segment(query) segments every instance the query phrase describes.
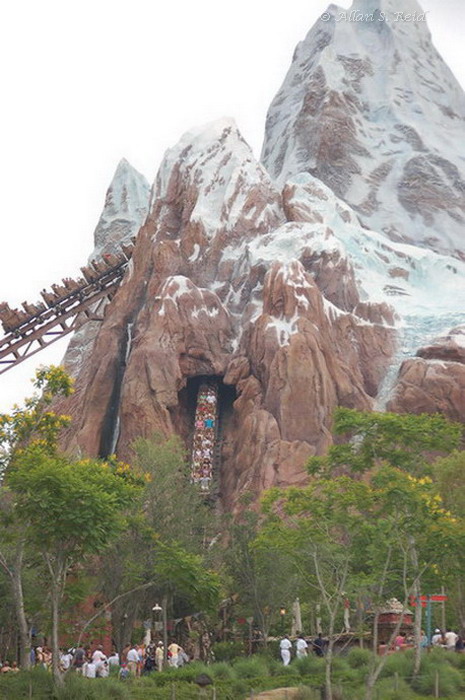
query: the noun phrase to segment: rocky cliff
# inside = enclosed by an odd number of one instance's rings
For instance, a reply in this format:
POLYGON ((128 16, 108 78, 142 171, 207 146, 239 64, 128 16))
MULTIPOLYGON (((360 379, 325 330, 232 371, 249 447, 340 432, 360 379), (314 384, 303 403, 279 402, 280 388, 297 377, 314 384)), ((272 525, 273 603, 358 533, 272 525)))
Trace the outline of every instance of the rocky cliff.
POLYGON ((68 448, 103 455, 116 450, 126 457, 131 439, 141 434, 177 432, 188 439, 191 416, 189 402, 190 383, 205 375, 217 377, 233 405, 224 421, 221 490, 225 503, 231 505, 243 488, 258 490, 270 485, 291 483, 304 479, 303 465, 310 454, 323 452, 330 442, 331 415, 336 404, 369 409, 392 356, 394 344, 393 311, 384 303, 371 303, 339 236, 366 235, 352 211, 317 182, 290 182, 281 193, 256 159, 231 120, 224 120, 185 135, 177 146, 167 152, 153 188, 147 220, 139 232, 130 270, 106 312, 90 354, 76 375, 77 390, 68 408, 75 419, 67 440, 68 448))
MULTIPOLYGON (((336 405, 365 409, 386 405, 400 411, 440 410, 463 421, 463 348, 458 330, 432 345, 427 340, 465 322, 465 267, 462 235, 463 185, 460 174, 464 162, 450 143, 463 131, 465 98, 432 46, 425 24, 381 22, 364 26, 339 19, 339 8, 329 7, 327 23, 320 20, 296 51, 291 70, 269 113, 262 163, 258 162, 232 120, 225 119, 189 132, 166 153, 147 202, 147 184, 125 162, 122 174, 111 187, 95 239, 100 252, 139 228, 131 264, 118 292, 86 335, 86 326, 73 339, 65 361, 76 377, 76 392, 66 407, 75 419, 66 437, 67 449, 103 456, 115 451, 128 458, 131 440, 140 435, 178 433, 189 445, 196 389, 203 377, 217 378, 221 413, 221 446, 220 491, 224 506, 232 509, 242 491, 303 482, 307 457, 325 452, 331 440, 331 417, 336 405)), ((394 0, 355 0, 356 10, 393 13, 394 0)))

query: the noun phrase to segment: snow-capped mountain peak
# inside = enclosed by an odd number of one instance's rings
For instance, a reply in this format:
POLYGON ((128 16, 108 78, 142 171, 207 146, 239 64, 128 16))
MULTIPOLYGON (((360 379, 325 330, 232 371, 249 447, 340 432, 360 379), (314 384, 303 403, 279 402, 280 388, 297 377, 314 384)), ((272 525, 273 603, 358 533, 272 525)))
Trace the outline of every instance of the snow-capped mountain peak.
POLYGON ((107 191, 103 210, 94 233, 95 248, 91 257, 97 257, 104 252, 113 252, 118 248, 122 241, 127 240, 137 233, 147 214, 150 188, 149 184, 145 177, 134 168, 124 157, 119 162, 107 191))
POLYGON ((291 176, 304 171, 316 176, 353 207, 364 224, 397 240, 416 243, 458 256, 465 256, 465 156, 456 145, 465 141, 465 94, 432 44, 425 16, 416 0, 401 3, 394 0, 356 0, 348 11, 333 6, 324 14, 297 48, 289 72, 268 113, 262 160, 269 171, 281 185, 291 176))

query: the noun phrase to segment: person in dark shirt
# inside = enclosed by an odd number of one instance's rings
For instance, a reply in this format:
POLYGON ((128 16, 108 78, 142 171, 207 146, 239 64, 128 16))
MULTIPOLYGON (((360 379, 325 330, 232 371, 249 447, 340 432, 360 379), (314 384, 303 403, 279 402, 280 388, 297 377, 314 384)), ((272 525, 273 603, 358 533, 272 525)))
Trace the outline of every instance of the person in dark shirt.
POLYGON ((73 659, 72 666, 77 672, 82 673, 83 666, 86 660, 86 655, 85 651, 82 647, 78 647, 75 651, 73 659))
POLYGON ((323 634, 319 633, 317 638, 312 641, 314 651, 317 656, 322 657, 324 654, 324 648, 326 643, 324 639, 323 640, 322 635, 323 634))

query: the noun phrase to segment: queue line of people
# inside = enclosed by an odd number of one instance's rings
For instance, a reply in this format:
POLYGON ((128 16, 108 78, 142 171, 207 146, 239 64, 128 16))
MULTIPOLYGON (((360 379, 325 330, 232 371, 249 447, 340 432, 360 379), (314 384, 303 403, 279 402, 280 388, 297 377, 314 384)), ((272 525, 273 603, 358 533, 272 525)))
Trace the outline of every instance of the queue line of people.
POLYGON ((206 492, 210 490, 213 473, 213 463, 217 417, 218 413, 218 391, 216 385, 205 382, 199 386, 194 423, 194 430, 192 450, 191 475, 192 482, 200 485, 201 490, 206 492))

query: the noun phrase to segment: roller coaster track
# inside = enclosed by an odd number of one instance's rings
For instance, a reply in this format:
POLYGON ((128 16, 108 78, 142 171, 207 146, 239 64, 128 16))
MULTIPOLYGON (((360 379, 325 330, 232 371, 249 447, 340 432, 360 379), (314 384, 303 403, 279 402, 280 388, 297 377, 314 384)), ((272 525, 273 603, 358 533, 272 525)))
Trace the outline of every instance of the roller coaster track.
POLYGON ((99 260, 93 260, 90 265, 81 268, 84 277, 76 279, 66 278, 62 280, 63 285, 52 285, 52 291, 43 290, 41 294, 44 301, 34 304, 22 303, 24 311, 10 308, 6 302, 0 303, 0 318, 5 334, 0 340, 0 375, 75 330, 88 320, 103 320, 102 316, 96 315, 94 311, 96 303, 104 299, 111 300, 119 286, 126 270, 134 247, 133 242, 129 245, 123 245, 117 254, 106 254, 99 260))

